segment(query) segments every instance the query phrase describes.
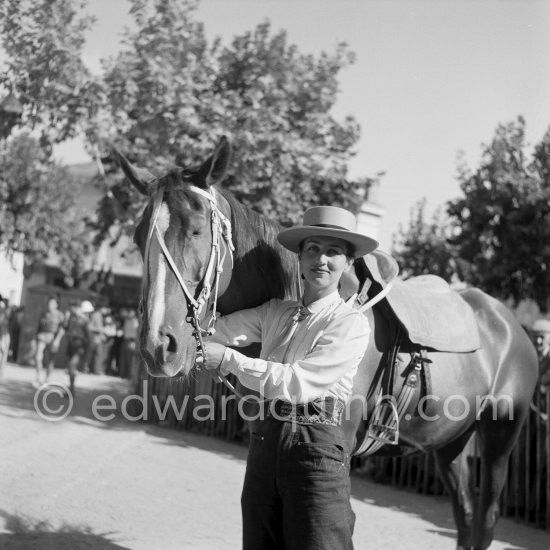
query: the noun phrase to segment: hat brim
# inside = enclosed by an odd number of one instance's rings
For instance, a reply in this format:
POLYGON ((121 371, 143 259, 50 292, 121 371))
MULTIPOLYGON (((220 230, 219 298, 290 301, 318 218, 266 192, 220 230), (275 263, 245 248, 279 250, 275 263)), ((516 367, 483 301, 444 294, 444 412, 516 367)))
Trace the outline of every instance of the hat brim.
POLYGON ((277 238, 280 244, 292 252, 298 253, 300 244, 305 238, 316 236, 326 236, 341 239, 351 244, 354 248, 354 257, 359 258, 375 250, 379 244, 376 240, 364 235, 343 229, 339 229, 315 226, 300 226, 283 230, 278 234, 277 238))

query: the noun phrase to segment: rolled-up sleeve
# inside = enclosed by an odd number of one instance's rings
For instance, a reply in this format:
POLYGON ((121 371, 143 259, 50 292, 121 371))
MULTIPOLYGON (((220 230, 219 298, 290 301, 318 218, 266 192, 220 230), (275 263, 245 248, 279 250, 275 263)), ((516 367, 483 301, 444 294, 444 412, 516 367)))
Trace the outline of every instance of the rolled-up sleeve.
POLYGON ((250 358, 233 349, 226 349, 221 368, 222 374, 234 373, 243 385, 262 394, 267 399, 281 399, 298 403, 305 403, 320 397, 349 371, 357 368, 365 353, 368 345, 370 329, 367 319, 360 312, 350 311, 345 315, 332 320, 323 331, 310 352, 304 358, 292 363, 282 363, 261 359, 250 358))

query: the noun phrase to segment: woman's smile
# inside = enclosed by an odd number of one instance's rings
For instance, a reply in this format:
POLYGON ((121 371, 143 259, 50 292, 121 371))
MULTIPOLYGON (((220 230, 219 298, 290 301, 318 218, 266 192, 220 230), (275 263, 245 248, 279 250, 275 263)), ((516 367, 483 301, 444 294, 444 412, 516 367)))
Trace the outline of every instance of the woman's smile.
POLYGON ((322 236, 307 237, 303 243, 299 258, 305 286, 304 293, 304 302, 319 299, 337 290, 338 283, 344 271, 350 268, 353 260, 347 257, 347 246, 346 242, 338 238, 322 236))

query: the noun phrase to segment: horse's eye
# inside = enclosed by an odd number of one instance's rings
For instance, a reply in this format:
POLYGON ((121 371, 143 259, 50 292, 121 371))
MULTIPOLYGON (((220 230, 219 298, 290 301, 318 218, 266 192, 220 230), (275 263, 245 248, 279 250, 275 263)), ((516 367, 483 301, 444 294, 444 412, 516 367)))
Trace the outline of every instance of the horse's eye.
POLYGON ((193 236, 199 236, 201 234, 200 230, 194 230, 192 233, 193 236))

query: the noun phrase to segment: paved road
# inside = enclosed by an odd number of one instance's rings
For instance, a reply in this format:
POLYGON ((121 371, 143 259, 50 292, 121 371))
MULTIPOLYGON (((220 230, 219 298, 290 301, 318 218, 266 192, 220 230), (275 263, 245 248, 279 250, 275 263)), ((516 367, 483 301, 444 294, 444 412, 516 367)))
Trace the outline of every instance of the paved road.
MULTIPOLYGON (((33 406, 33 369, 8 365, 0 390, 0 548, 12 550, 181 550, 220 550, 240 548, 240 490, 245 468, 246 447, 221 440, 125 420, 120 413, 128 388, 126 382, 108 377, 81 375, 77 380, 77 394, 73 411, 63 421, 53 422, 40 419, 33 406), (96 421, 91 413, 92 402, 100 393, 114 397, 118 414, 109 422, 96 421)), ((449 503, 446 499, 423 496, 401 491, 353 476, 353 504, 357 516, 355 546, 357 550, 415 549, 442 550, 454 548, 454 530, 449 503)), ((547 550, 550 546, 550 535, 544 531, 525 527, 510 520, 501 520, 493 548, 497 550, 547 550)), ((53 395, 50 407, 54 408, 68 401, 53 395)), ((66 382, 64 373, 55 371, 54 380, 66 382)))

